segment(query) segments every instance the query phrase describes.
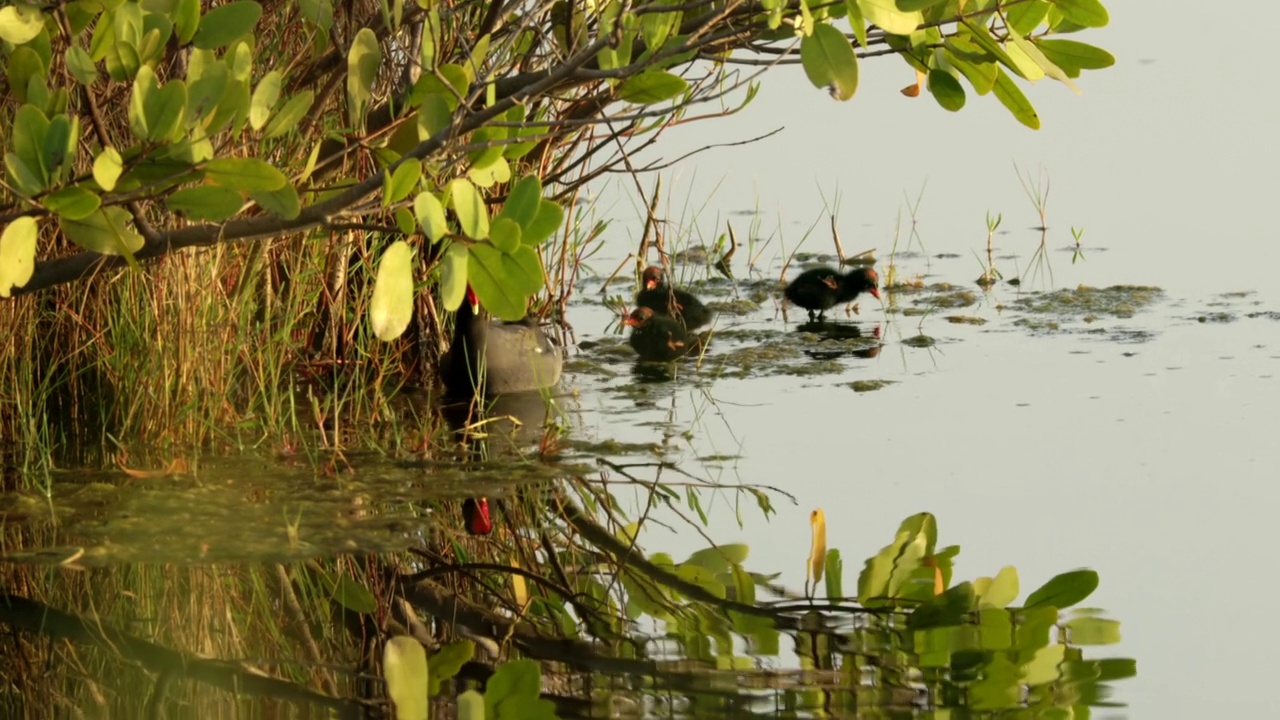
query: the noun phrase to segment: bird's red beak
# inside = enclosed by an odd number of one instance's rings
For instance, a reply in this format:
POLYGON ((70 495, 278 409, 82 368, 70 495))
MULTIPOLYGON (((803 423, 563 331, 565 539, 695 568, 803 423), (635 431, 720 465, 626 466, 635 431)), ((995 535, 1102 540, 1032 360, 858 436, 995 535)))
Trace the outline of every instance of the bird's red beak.
POLYGON ((466 288, 466 292, 465 301, 472 306, 473 311, 478 311, 479 305, 479 300, 471 286, 468 284, 466 288))
POLYGON ((482 497, 478 498, 469 498, 464 501, 462 509, 467 532, 472 535, 489 535, 492 530, 492 522, 487 498, 482 497))
POLYGON ((877 299, 881 299, 881 295, 879 289, 873 286, 869 291, 870 294, 877 299))

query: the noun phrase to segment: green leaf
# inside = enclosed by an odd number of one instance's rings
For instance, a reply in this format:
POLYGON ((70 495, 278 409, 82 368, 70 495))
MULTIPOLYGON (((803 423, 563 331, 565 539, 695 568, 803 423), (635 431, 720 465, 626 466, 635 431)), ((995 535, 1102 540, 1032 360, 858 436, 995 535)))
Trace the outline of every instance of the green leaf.
MULTIPOLYGON (((1091 616, 1083 616, 1070 619, 1065 624, 1069 631, 1069 640, 1072 645, 1104 645, 1115 644, 1121 642, 1120 625, 1118 621, 1091 616)), ((0 289, 4 286, 0 282, 0 289)))
POLYGON ((964 107, 966 99, 965 91, 957 79, 952 75, 944 70, 934 68, 930 70, 928 76, 928 89, 940 106, 949 111, 956 112, 964 107))
POLYGON ((858 83, 858 70, 856 57, 850 43, 840 31, 827 23, 814 26, 813 33, 801 40, 800 56, 805 72, 811 83, 817 88, 829 88, 835 100, 846 101, 853 97, 858 83))
POLYGON ((1097 573, 1092 570, 1083 569, 1057 575, 1028 596, 1024 608, 1032 608, 1042 606, 1050 606, 1059 609, 1070 607, 1086 599, 1097 588, 1099 581, 1097 573))
POLYGON ((845 598, 842 584, 843 562, 838 549, 828 549, 825 565, 825 579, 826 593, 829 600, 836 601, 845 598))
POLYGON ((943 593, 931 597, 912 611, 907 622, 908 629, 913 630, 941 627, 951 627, 963 625, 968 615, 975 607, 975 595, 973 585, 965 581, 947 589, 943 593))
POLYGON ((485 697, 475 690, 469 690, 459 695, 457 702, 457 720, 486 720, 485 697))
POLYGON ((1050 4, 1044 0, 1031 0, 1010 6, 1005 11, 1005 15, 1012 30, 1016 33, 1024 36, 1032 32, 1044 19, 1050 8, 1050 4))
POLYGON ((266 191, 255 191, 250 193, 250 197, 268 212, 287 220, 295 219, 300 213, 301 208, 298 193, 291 183, 286 182, 284 186, 274 190, 266 191))
POLYGON ((39 233, 38 222, 33 218, 24 216, 14 219, 0 234, 0 297, 10 297, 13 289, 23 287, 33 275, 35 252, 39 233))
POLYGON ((43 199, 42 203, 46 209, 62 217, 73 220, 80 220, 91 214, 101 206, 101 199, 97 194, 76 186, 62 188, 43 199))
POLYGON ((141 248, 144 242, 143 237, 129 227, 131 217, 127 211, 118 207, 105 207, 79 220, 59 218, 59 226, 66 237, 84 249, 107 255, 129 255, 141 248))
POLYGON ((998 573, 982 594, 980 599, 982 607, 1005 608, 1015 600, 1020 592, 1017 570, 1011 566, 1005 566, 998 573))
POLYGON ((520 247, 520 243, 522 231, 520 225, 508 218, 499 217, 493 222, 490 232, 490 241, 501 251, 508 254, 514 252, 520 247))
POLYGON ((1103 27, 1109 23, 1109 16, 1107 11, 1099 0, 1052 0, 1053 4, 1066 19, 1084 27, 1103 27))
POLYGON ((417 122, 420 140, 426 140, 450 125, 452 121, 452 114, 453 110, 450 106, 450 99, 442 91, 425 95, 418 109, 417 122))
POLYGON ((12 95, 19 103, 30 102, 43 105, 37 97, 29 97, 28 92, 29 84, 35 82, 43 85, 46 78, 46 65, 37 52, 30 47, 17 47, 8 58, 8 65, 5 73, 8 80, 8 86, 12 91, 12 95))
POLYGON ((426 695, 432 697, 439 694, 441 681, 453 678, 460 671, 462 667, 474 657, 474 642, 464 639, 444 645, 428 659, 430 678, 426 695))
POLYGON ((174 30, 179 45, 185 45, 192 40, 200 25, 200 0, 177 0, 173 13, 174 30))
POLYGON ((410 636, 396 636, 389 639, 384 649, 383 668, 387 694, 395 709, 395 717, 399 720, 428 720, 429 714, 428 696, 423 690, 429 685, 429 678, 427 656, 420 642, 410 636))
POLYGON ((685 565, 701 567, 713 573, 722 573, 727 571, 735 565, 740 565, 745 562, 749 554, 749 545, 738 543, 709 547, 693 553, 681 564, 685 565))
POLYGON ((408 158, 396 167, 395 171, 384 177, 383 206, 386 207, 407 197, 415 188, 421 178, 421 162, 415 158, 408 158))
POLYGON ((244 199, 239 192, 226 187, 208 185, 179 190, 167 198, 166 205, 173 211, 183 213, 188 219, 214 222, 221 222, 237 214, 244 203, 244 199))
POLYGON ((527 246, 536 247, 548 239, 559 229, 564 219, 564 211, 558 204, 552 201, 543 199, 540 203, 538 212, 534 219, 524 227, 522 242, 527 246))
POLYGON ((450 182, 448 188, 450 204, 457 214, 462 232, 470 238, 479 240, 487 238, 489 234, 489 219, 484 200, 477 189, 469 180, 457 178, 450 182))
POLYGON ((185 122, 188 127, 208 117, 221 103, 226 93, 230 77, 230 73, 225 63, 217 60, 201 68, 199 76, 190 82, 185 122))
POLYGON ((105 191, 112 191, 123 171, 123 161, 118 151, 111 147, 106 147, 94 160, 92 172, 95 181, 105 191))
POLYGON ((444 206, 436 196, 429 192, 423 192, 416 197, 414 203, 414 213, 418 223, 429 240, 437 243, 449 233, 444 206))
POLYGON ((258 3, 251 0, 237 0, 213 9, 204 15, 192 39, 192 43, 196 48, 211 50, 226 46, 252 30, 262 15, 262 8, 258 3))
POLYGON ((998 100, 1010 111, 1019 122, 1032 129, 1039 129, 1040 121, 1034 108, 1016 84, 1002 68, 997 68, 997 76, 993 91, 998 100))
POLYGON ((369 615, 377 611, 377 603, 372 593, 362 584, 346 574, 335 575, 328 573, 323 573, 331 589, 331 598, 346 609, 356 613, 369 615))
POLYGON ((509 181, 511 177, 511 168, 505 157, 500 154, 485 166, 474 166, 468 169, 467 176, 477 187, 490 188, 499 183, 504 183, 509 181))
POLYGON ((455 242, 450 244, 441 258, 440 279, 440 291, 442 306, 446 311, 456 311, 463 301, 468 281, 469 250, 465 244, 455 242))
POLYGON ((856 0, 866 21, 878 26, 889 34, 900 35, 908 35, 916 30, 923 21, 923 14, 918 10, 906 12, 900 10, 894 0, 856 0))
POLYGON ((41 147, 41 162, 46 169, 51 182, 59 182, 70 163, 71 155, 78 148, 79 134, 79 119, 73 121, 65 115, 59 114, 51 119, 41 147))
POLYGON ((4 163, 6 172, 11 182, 22 196, 29 197, 37 195, 45 189, 46 185, 27 164, 16 153, 8 152, 4 154, 4 163))
POLYGON ((526 175, 512 185, 502 209, 498 215, 499 218, 509 218, 525 228, 537 217, 542 199, 542 185, 537 175, 526 175))
POLYGON ((868 44, 867 29, 867 24, 857 0, 845 0, 847 12, 848 20, 860 47, 866 48, 868 44))
POLYGON ((687 90, 688 84, 683 78, 662 70, 647 70, 624 81, 618 90, 619 98, 627 102, 643 105, 657 103, 680 95, 687 90))
POLYGON ((97 67, 87 52, 77 45, 72 45, 66 50, 65 61, 68 69, 77 82, 86 86, 90 85, 97 79, 97 67))
POLYGON ((1063 83, 1073 90, 1077 95, 1081 92, 1065 72, 1045 56, 1035 44, 1014 33, 1010 33, 1010 37, 1017 49, 1030 59, 1048 76, 1063 83))
POLYGON ((279 98, 282 76, 279 71, 273 70, 265 75, 260 81, 252 93, 249 112, 249 125, 254 130, 260 130, 267 122, 279 98))
POLYGON ((187 101, 187 90, 184 82, 180 80, 172 80, 149 95, 145 109, 148 134, 147 139, 157 143, 172 140, 178 134, 181 128, 187 101))
POLYGON ((1073 68, 1090 70, 1107 68, 1115 64, 1115 59, 1113 55, 1103 49, 1077 41, 1064 39, 1039 39, 1034 42, 1048 59, 1066 70, 1073 68))
POLYGON ((22 45, 36 38, 44 27, 44 16, 37 7, 15 4, 0 9, 0 38, 15 45, 22 45))
POLYGON ((373 87, 381 61, 381 50, 376 36, 370 28, 362 28, 356 35, 348 54, 347 94, 352 123, 358 126, 363 126, 365 112, 372 95, 373 87))
POLYGON ((482 243, 470 246, 467 274, 468 281, 481 303, 496 317, 509 321, 515 321, 524 317, 527 307, 527 299, 541 287, 543 281, 541 265, 535 252, 530 247, 521 247, 511 254, 503 253, 491 245, 482 243))
POLYGON ((287 101, 267 124, 264 133, 264 139, 273 139, 292 131, 296 129, 300 120, 304 117, 314 101, 314 91, 304 90, 287 101))
POLYGON ((15 112, 12 129, 12 141, 13 153, 22 163, 29 175, 24 178, 16 172, 20 180, 35 185, 21 188, 33 195, 43 191, 49 184, 49 172, 44 163, 44 144, 50 128, 50 121, 40 109, 30 104, 23 104, 15 112))
POLYGON ((383 254, 379 262, 368 318, 376 336, 383 341, 392 341, 402 335, 412 319, 414 294, 413 269, 413 251, 405 241, 396 241, 383 254))
POLYGON ((270 164, 258 158, 220 158, 209 161, 205 166, 206 175, 212 182, 245 192, 277 190, 288 182, 286 176, 270 164))
POLYGON ((485 717, 493 719, 531 720, 555 717, 553 702, 540 698, 541 690, 540 665, 534 660, 520 659, 509 661, 499 666, 487 682, 485 697, 485 717))

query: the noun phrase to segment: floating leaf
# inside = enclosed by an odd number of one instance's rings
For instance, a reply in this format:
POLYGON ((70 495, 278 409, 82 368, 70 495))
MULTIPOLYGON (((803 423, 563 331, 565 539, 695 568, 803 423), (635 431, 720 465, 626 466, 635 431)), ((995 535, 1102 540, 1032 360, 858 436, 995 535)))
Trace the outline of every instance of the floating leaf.
POLYGON ((288 182, 285 175, 265 161, 257 158, 220 158, 209 161, 205 166, 206 176, 215 183, 245 192, 277 190, 288 182))
POLYGON ((399 720, 427 720, 429 715, 428 697, 424 690, 429 684, 428 665, 425 651, 420 643, 414 638, 402 635, 389 638, 384 649, 383 666, 387 695, 395 709, 395 717, 399 720))
POLYGON ((34 270, 34 261, 38 234, 38 223, 34 218, 23 216, 12 221, 0 234, 0 297, 10 297, 13 289, 23 287, 30 279, 34 270))
POLYGON ((627 102, 644 105, 660 102, 680 95, 687 90, 688 84, 684 79, 669 72, 661 70, 647 70, 626 80, 618 89, 619 98, 627 102))
POLYGON ((829 88, 834 98, 843 102, 853 97, 858 83, 858 71, 857 60, 850 43, 840 31, 828 24, 817 24, 810 35, 801 39, 800 54, 803 67, 811 83, 817 88, 829 88))
POLYGON ((1097 573, 1092 570, 1083 569, 1057 575, 1029 595, 1024 607, 1029 608, 1041 606, 1049 606, 1061 609, 1073 606, 1087 598, 1097 588, 1099 580, 1097 573))
POLYGON ((369 313, 370 322, 377 337, 384 341, 394 340, 404 332, 412 319, 414 288, 412 267, 413 251, 405 241, 396 241, 384 252, 379 262, 369 313))
POLYGON ((59 225, 64 235, 82 248, 106 255, 130 255, 142 247, 145 239, 129 227, 131 217, 127 211, 118 207, 105 207, 79 220, 59 218, 59 225))
POLYGON ((199 49, 213 50, 229 44, 252 30, 262 15, 262 8, 258 3, 251 0, 237 0, 212 9, 199 21, 199 26, 192 38, 192 44, 199 49))
POLYGON ((266 125, 279 98, 282 76, 279 71, 274 70, 264 75, 252 93, 248 118, 251 129, 258 130, 266 125))
POLYGON ((98 209, 101 204, 101 198, 96 194, 78 186, 64 187, 44 198, 42 202, 45 208, 62 217, 73 220, 83 219, 98 209))
POLYGON ((419 225, 428 238, 434 243, 445 237, 448 233, 448 228, 444 206, 436 196, 429 192, 423 192, 416 197, 414 203, 414 213, 419 225))
POLYGON ((0 9, 0 38, 15 45, 22 45, 36 38, 44 27, 44 17, 39 8, 28 5, 18 5, 14 4, 0 9))
POLYGON ((483 199, 476 187, 466 179, 456 178, 450 182, 448 187, 451 205, 457 214, 462 232, 472 239, 484 239, 488 237, 489 231, 489 219, 487 209, 483 199))
POLYGON ((118 151, 111 147, 106 147, 94 160, 92 171, 95 182, 106 191, 114 190, 116 183, 123 171, 123 161, 118 151))
POLYGON ((188 219, 215 222, 220 222, 234 216, 244 204, 244 200, 239 192, 226 187, 208 185, 179 190, 167 198, 166 205, 173 211, 183 213, 188 219))

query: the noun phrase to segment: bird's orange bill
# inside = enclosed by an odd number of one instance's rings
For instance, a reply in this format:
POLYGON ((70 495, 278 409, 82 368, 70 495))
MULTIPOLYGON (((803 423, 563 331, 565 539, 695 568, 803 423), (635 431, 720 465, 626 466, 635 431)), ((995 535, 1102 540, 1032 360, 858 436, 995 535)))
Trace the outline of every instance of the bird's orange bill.
POLYGON ((472 535, 489 535, 492 530, 492 523, 487 498, 469 498, 464 501, 462 509, 467 532, 472 535))

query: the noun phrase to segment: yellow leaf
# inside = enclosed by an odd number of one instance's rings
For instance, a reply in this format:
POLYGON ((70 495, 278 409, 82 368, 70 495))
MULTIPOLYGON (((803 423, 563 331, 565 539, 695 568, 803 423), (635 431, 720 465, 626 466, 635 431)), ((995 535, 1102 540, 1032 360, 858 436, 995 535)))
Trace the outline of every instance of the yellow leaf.
POLYGON ((808 568, 808 575, 811 583, 814 587, 821 581, 826 561, 826 528, 825 515, 822 509, 818 508, 811 513, 810 518, 812 537, 808 568))

